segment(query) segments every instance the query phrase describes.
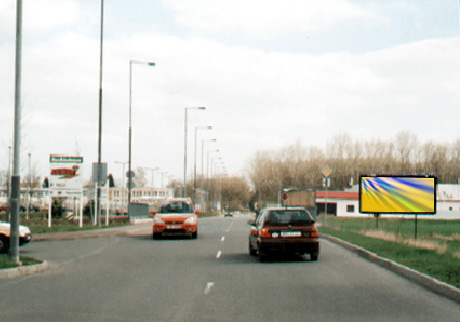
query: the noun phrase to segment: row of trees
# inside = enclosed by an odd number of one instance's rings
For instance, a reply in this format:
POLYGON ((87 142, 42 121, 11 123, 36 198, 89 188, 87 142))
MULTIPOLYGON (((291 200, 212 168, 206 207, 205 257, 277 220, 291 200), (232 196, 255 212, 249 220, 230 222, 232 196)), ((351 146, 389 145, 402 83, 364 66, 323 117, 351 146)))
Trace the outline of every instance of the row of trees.
MULTIPOLYGON (((200 193, 204 192, 207 196, 206 200, 208 204, 207 210, 208 209, 215 212, 217 203, 220 202, 223 210, 230 210, 232 211, 241 210, 247 206, 251 198, 251 192, 249 184, 245 177, 239 176, 229 176, 225 174, 219 174, 219 175, 208 178, 197 176, 197 202, 201 202, 200 193), (203 189, 201 189, 201 184, 203 181, 203 189)), ((170 188, 174 188, 176 196, 182 196, 183 192, 183 182, 181 181, 174 180, 167 186, 170 188)), ((187 196, 194 199, 194 185, 193 180, 189 180, 187 188, 187 196)))
POLYGON ((438 177, 438 183, 458 183, 460 172, 460 138, 450 143, 437 143, 432 141, 420 142, 414 133, 407 131, 401 131, 390 142, 379 139, 372 139, 365 141, 353 140, 349 134, 339 134, 323 149, 316 147, 303 147, 298 140, 294 145, 272 151, 258 151, 248 163, 248 176, 256 195, 257 200, 276 200, 278 192, 281 188, 322 189, 322 168, 327 164, 332 168, 331 181, 331 189, 341 190, 353 183, 358 183, 360 175, 419 175, 432 174, 438 177))

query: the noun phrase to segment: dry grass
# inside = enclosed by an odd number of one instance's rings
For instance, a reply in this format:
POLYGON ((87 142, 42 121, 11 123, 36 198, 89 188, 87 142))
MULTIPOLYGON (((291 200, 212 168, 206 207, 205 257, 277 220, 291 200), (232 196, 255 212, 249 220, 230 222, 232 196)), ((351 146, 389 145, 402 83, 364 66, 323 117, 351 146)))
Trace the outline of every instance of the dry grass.
POLYGON ((452 236, 448 237, 447 237, 440 235, 435 235, 432 237, 433 239, 449 241, 459 241, 460 243, 460 234, 456 233, 455 232, 452 236))
POLYGON ((417 239, 417 240, 409 238, 403 239, 400 234, 396 235, 395 233, 388 232, 380 230, 366 230, 359 233, 367 237, 383 240, 396 242, 416 247, 421 249, 428 250, 432 250, 439 254, 443 254, 447 253, 448 249, 447 245, 444 243, 440 243, 436 241, 432 240, 422 239, 417 239))

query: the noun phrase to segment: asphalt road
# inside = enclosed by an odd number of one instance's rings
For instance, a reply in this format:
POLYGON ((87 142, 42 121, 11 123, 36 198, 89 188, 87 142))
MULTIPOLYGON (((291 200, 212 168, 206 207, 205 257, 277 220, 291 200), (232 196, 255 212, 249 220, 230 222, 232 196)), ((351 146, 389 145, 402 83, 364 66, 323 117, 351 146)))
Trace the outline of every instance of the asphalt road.
POLYGON ((325 240, 321 240, 321 253, 317 262, 310 262, 308 257, 271 258, 261 263, 247 252, 248 236, 247 216, 237 216, 233 218, 208 218, 199 220, 199 236, 197 240, 184 239, 152 240, 149 226, 138 230, 137 235, 126 237, 34 242, 21 248, 21 254, 48 260, 51 267, 48 271, 21 278, 0 280, 0 321, 374 321, 459 321, 460 305, 432 293, 325 240))

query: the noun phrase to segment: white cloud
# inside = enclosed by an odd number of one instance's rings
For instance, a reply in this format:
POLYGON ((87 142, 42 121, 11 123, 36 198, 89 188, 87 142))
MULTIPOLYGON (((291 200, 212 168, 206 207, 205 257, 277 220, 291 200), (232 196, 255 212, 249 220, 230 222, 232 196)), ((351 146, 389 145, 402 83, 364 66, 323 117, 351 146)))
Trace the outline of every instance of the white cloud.
MULTIPOLYGON (((255 151, 287 146, 299 138, 307 146, 322 146, 336 133, 346 132, 361 140, 376 137, 389 138, 399 130, 414 130, 422 139, 450 139, 459 135, 456 122, 460 117, 457 107, 460 101, 459 78, 453 71, 460 69, 460 43, 457 39, 429 40, 362 54, 343 53, 311 54, 278 53, 221 43, 203 38, 190 38, 152 33, 127 35, 123 38, 108 38, 104 45, 103 126, 103 158, 109 162, 127 160, 128 76, 129 59, 152 60, 158 64, 153 68, 136 64, 133 70, 133 166, 159 166, 165 171, 180 176, 183 163, 183 119, 185 106, 207 106, 207 110, 189 113, 189 142, 193 141, 193 126, 212 125, 213 131, 200 132, 200 137, 217 137, 215 147, 221 150, 230 173, 237 172, 255 151)), ((64 31, 41 42, 25 42, 23 54, 23 83, 24 103, 30 105, 29 123, 24 131, 28 134, 24 143, 33 148, 33 158, 40 158, 42 169, 47 170, 47 156, 51 153, 71 153, 77 139, 88 165, 96 159, 97 145, 97 125, 99 40, 77 32, 64 31)), ((244 29, 254 33, 277 26, 279 30, 307 30, 316 26, 294 10, 291 17, 278 23, 274 2, 266 2, 267 16, 251 25, 249 17, 239 11, 243 2, 235 1, 235 23, 229 20, 209 28, 244 29), (270 15, 275 16, 273 26, 267 26, 270 15)), ((12 119, 14 63, 14 44, 11 40, 0 48, 0 111, 12 119)), ((367 17, 367 13, 343 1, 327 2, 329 7, 336 3, 337 12, 332 9, 330 22, 318 0, 309 12, 315 12, 316 19, 331 24, 349 17, 367 17)), ((1 147, 7 147, 12 127, 3 125, 0 129, 1 147)), ((184 5, 178 12, 190 18, 200 12, 177 0, 175 6, 184 5)), ((224 2, 222 11, 210 3, 218 19, 232 2, 224 2)), ((42 24, 43 28, 66 23, 59 17, 54 23, 42 24)), ((190 154, 194 148, 190 142, 190 154)))
POLYGON ((288 32, 301 32, 314 30, 327 27, 348 20, 363 18, 376 18, 376 16, 362 8, 345 0, 324 0, 320 1, 310 0, 291 0, 287 1, 271 0, 197 0, 193 1, 185 0, 163 0, 176 11, 176 21, 190 28, 203 30, 208 32, 235 31, 240 31, 247 34, 268 37, 288 32))
MULTIPOLYGON (((26 30, 46 30, 60 26, 74 24, 80 17, 80 10, 78 4, 72 0, 28 0, 23 2, 23 28, 26 30)), ((11 33, 15 33, 16 19, 16 0, 2 0, 0 3, 0 32, 11 33)))

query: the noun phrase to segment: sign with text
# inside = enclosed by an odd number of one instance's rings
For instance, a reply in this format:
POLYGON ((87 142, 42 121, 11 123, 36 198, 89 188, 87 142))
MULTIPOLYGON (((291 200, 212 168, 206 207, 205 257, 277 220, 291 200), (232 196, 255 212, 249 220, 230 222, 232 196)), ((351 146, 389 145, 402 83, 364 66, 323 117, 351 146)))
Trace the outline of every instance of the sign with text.
POLYGON ((73 156, 54 154, 50 154, 50 168, 49 187, 54 190, 82 190, 82 176, 81 174, 83 162, 83 157, 77 156, 73 156))

